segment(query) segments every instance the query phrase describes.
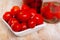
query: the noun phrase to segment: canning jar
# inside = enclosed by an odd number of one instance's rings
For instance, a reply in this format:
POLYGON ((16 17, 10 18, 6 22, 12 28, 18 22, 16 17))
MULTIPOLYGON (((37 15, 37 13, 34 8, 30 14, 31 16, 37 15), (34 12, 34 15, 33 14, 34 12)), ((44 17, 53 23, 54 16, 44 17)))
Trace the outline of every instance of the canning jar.
POLYGON ((60 3, 58 2, 50 1, 52 2, 44 2, 41 9, 41 14, 44 18, 45 21, 49 23, 55 23, 59 21, 60 19, 60 3))
POLYGON ((31 8, 32 8, 36 9, 37 13, 40 13, 40 9, 42 5, 42 0, 23 0, 23 3, 27 5, 31 8))

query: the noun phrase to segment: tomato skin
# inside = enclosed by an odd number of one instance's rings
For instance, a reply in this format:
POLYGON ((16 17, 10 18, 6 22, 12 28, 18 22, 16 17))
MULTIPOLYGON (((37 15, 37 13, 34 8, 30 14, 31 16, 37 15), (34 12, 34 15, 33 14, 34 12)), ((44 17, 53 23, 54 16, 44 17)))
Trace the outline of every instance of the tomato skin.
POLYGON ((23 4, 21 10, 24 11, 29 11, 30 9, 27 5, 23 4))
POLYGON ((22 30, 26 30, 28 28, 26 23, 25 22, 21 23, 22 29, 22 30))
POLYGON ((11 26, 12 30, 16 32, 18 32, 22 30, 21 24, 17 23, 15 23, 15 24, 11 26))
POLYGON ((45 5, 47 6, 43 6, 41 9, 41 12, 42 14, 48 11, 50 11, 50 9, 48 5, 45 5))
POLYGON ((49 20, 53 19, 54 15, 54 12, 53 12, 51 7, 54 7, 53 4, 48 3, 50 4, 46 6, 44 6, 41 10, 42 15, 45 19, 49 20))
POLYGON ((35 14, 37 15, 33 18, 36 20, 36 24, 38 25, 43 24, 44 19, 43 18, 40 14, 35 14))
POLYGON ((48 11, 48 12, 45 13, 46 19, 50 20, 54 18, 54 16, 53 12, 48 11))
POLYGON ((25 22, 30 19, 30 14, 26 12, 23 11, 17 14, 17 19, 23 22, 25 22))
POLYGON ((56 12, 58 13, 55 13, 55 17, 59 20, 60 20, 60 12, 56 12))
POLYGON ((16 23, 19 23, 18 20, 17 20, 14 18, 10 18, 10 21, 9 19, 8 23, 10 26, 16 23))
POLYGON ((11 10, 11 14, 14 16, 18 13, 20 12, 20 8, 17 6, 13 6, 11 10))
POLYGON ((7 23, 11 17, 12 19, 11 12, 5 12, 4 16, 3 14, 3 18, 7 23))
POLYGON ((28 27, 30 28, 34 28, 36 25, 36 20, 35 19, 32 19, 28 20, 28 27))
POLYGON ((31 8, 30 11, 30 12, 37 13, 35 9, 31 8))
POLYGON ((37 14, 36 10, 31 8, 29 12, 32 18, 37 14))
POLYGON ((59 21, 60 17, 60 6, 55 6, 55 16, 59 21))

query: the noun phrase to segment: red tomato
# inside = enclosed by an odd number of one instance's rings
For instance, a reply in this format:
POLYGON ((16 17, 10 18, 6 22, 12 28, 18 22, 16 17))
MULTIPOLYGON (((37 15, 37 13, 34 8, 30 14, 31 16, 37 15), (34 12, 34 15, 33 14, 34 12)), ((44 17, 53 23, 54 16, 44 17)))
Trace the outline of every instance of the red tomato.
POLYGON ((59 19, 60 19, 60 12, 57 12, 55 15, 56 18, 59 19))
POLYGON ((43 14, 44 18, 45 18, 49 20, 53 19, 54 16, 52 12, 47 12, 43 14))
POLYGON ((14 23, 16 24, 12 25, 12 29, 13 31, 18 32, 22 30, 21 25, 18 23, 14 23))
POLYGON ((34 17, 37 13, 35 9, 30 9, 29 13, 31 14, 31 17, 34 17))
POLYGON ((25 23, 21 23, 22 29, 23 30, 27 29, 27 24, 25 23))
POLYGON ((35 9, 31 8, 30 11, 30 12, 37 13, 35 9))
POLYGON ((54 9, 54 11, 55 13, 60 12, 60 5, 56 5, 54 9))
POLYGON ((28 20, 28 27, 30 28, 34 28, 36 25, 36 20, 35 19, 32 19, 28 20))
POLYGON ((55 6, 53 2, 49 2, 48 5, 50 7, 54 7, 55 6))
POLYGON ((25 22, 30 18, 30 14, 27 12, 23 12, 23 11, 17 14, 17 19, 22 21, 25 22))
POLYGON ((37 15, 33 18, 36 19, 36 24, 38 25, 43 23, 43 17, 39 14, 35 14, 37 15))
POLYGON ((49 20, 53 19, 53 16, 54 18, 53 12, 48 11, 48 12, 45 13, 45 18, 49 20))
POLYGON ((17 15, 15 14, 20 12, 20 8, 17 6, 13 6, 11 10, 12 13, 10 13, 14 16, 17 15))
POLYGON ((57 17, 57 19, 60 19, 60 6, 56 6, 54 12, 55 10, 55 17, 57 17))
POLYGON ((21 10, 25 11, 29 11, 30 9, 27 5, 23 4, 21 10))
POLYGON ((10 26, 16 23, 18 23, 18 21, 14 18, 10 18, 10 21, 9 19, 8 23, 10 26))
POLYGON ((10 12, 7 12, 3 15, 3 19, 8 22, 11 17, 12 19, 12 17, 10 12))
POLYGON ((49 20, 53 19, 54 14, 51 7, 48 5, 46 6, 44 6, 41 11, 43 17, 49 20))
POLYGON ((41 9, 41 12, 42 14, 50 10, 49 6, 45 5, 47 6, 43 6, 41 9))

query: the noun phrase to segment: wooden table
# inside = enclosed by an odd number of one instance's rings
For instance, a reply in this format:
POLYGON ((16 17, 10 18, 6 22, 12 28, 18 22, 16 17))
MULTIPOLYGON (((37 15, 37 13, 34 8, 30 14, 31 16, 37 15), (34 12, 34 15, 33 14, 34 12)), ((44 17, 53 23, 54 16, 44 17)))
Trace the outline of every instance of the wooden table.
MULTIPOLYGON (((4 12, 10 10, 10 7, 11 9, 12 5, 16 5, 21 6, 17 4, 21 2, 21 0, 16 1, 18 0, 0 0, 0 40, 60 40, 60 22, 59 22, 55 24, 49 24, 48 22, 46 26, 43 26, 45 27, 40 30, 31 34, 29 34, 25 36, 20 37, 16 37, 6 26, 2 21, 1 19, 4 12)), ((44 0, 46 1, 48 0, 44 0)), ((54 1, 55 1, 56 0, 54 0, 54 1)), ((57 0, 57 1, 58 1, 59 0, 57 0)))

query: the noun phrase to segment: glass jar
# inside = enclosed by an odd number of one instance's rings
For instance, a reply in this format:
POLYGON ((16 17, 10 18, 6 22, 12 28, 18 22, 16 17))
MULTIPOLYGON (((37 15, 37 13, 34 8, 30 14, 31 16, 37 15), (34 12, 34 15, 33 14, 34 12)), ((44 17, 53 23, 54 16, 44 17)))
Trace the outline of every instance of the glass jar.
POLYGON ((49 23, 55 23, 59 22, 60 18, 60 3, 58 2, 44 2, 41 9, 41 14, 44 18, 45 21, 49 23))
POLYGON ((32 8, 36 9, 37 13, 40 13, 40 9, 42 5, 42 0, 23 0, 24 4, 28 5, 31 9, 32 8))

